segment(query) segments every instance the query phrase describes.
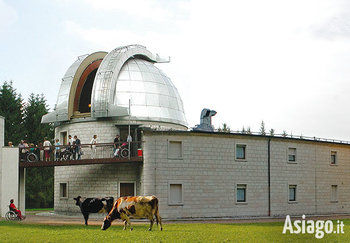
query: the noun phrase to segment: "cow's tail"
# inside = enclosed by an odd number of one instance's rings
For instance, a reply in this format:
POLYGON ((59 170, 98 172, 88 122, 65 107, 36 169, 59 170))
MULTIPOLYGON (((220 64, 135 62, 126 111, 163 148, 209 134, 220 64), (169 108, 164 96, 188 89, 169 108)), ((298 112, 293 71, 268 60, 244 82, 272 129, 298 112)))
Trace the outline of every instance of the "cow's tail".
POLYGON ((161 218, 159 212, 159 202, 157 197, 153 196, 152 202, 153 200, 154 204, 153 205, 155 210, 154 214, 156 219, 157 227, 159 223, 162 231, 162 225, 161 218))

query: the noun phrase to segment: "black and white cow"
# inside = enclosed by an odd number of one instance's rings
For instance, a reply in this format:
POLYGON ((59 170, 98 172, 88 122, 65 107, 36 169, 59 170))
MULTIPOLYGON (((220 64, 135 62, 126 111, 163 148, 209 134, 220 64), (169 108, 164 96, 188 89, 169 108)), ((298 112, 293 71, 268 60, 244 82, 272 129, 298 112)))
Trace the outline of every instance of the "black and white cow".
POLYGON ((95 198, 82 198, 80 195, 76 198, 73 199, 76 200, 76 205, 79 206, 85 220, 85 225, 88 225, 88 220, 90 212, 91 213, 109 213, 113 207, 114 199, 113 197, 95 198))

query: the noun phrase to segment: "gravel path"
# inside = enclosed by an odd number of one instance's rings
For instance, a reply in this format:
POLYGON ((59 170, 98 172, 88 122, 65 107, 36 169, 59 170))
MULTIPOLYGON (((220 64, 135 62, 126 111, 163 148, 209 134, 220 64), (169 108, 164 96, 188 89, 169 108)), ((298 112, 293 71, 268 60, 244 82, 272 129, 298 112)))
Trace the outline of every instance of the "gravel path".
MULTIPOLYGON (((36 214, 32 213, 31 214, 27 214, 26 219, 20 223, 31 224, 59 225, 75 225, 84 224, 84 220, 82 214, 81 217, 77 216, 69 216, 59 215, 52 213, 40 213, 36 214)), ((163 220, 163 223, 167 224, 176 223, 218 223, 222 224, 233 223, 254 223, 277 222, 284 222, 285 218, 269 218, 243 218, 235 219, 229 218, 221 219, 223 218, 215 219, 196 219, 174 220, 163 220)), ((349 219, 350 215, 332 215, 330 216, 306 216, 306 220, 312 219, 317 220, 326 220, 349 219)), ((103 215, 96 215, 92 214, 89 220, 89 225, 102 225, 103 215)), ((133 219, 132 222, 134 224, 147 224, 149 220, 139 220, 133 219)), ((115 225, 122 225, 122 222, 120 220, 116 220, 112 223, 115 225)), ((300 219, 302 217, 296 217, 300 219)), ((1 220, 5 220, 2 217, 1 220)))

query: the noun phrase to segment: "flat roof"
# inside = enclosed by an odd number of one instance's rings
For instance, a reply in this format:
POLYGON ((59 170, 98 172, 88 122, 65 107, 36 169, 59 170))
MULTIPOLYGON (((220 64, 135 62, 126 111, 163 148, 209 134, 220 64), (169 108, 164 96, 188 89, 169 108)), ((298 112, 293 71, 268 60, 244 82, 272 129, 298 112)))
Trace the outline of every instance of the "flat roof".
POLYGON ((263 135, 258 133, 236 132, 238 131, 230 132, 220 132, 216 131, 212 132, 206 131, 192 131, 170 130, 159 130, 147 128, 143 128, 143 131, 147 133, 147 132, 155 134, 160 134, 179 135, 183 134, 184 135, 201 135, 212 136, 210 135, 219 136, 235 136, 251 137, 255 138, 277 140, 275 139, 284 140, 294 141, 307 142, 312 142, 329 144, 340 145, 350 145, 350 141, 341 140, 335 139, 331 139, 312 137, 305 136, 287 135, 285 136, 281 134, 269 135, 263 135))

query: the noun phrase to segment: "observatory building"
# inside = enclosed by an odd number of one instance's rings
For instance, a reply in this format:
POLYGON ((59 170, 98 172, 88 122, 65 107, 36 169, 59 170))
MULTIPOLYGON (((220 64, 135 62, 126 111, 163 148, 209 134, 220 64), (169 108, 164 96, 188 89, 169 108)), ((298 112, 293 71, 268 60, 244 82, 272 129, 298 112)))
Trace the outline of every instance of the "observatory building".
POLYGON ((117 48, 108 53, 101 52, 80 56, 68 69, 62 81, 54 111, 44 116, 42 122, 55 124, 55 136, 64 144, 68 144, 68 135, 77 135, 82 144, 82 159, 85 163, 59 161, 55 163, 54 182, 54 208, 57 213, 70 214, 79 213, 79 208, 75 204, 73 198, 79 195, 85 197, 95 197, 137 195, 156 195, 159 199, 160 213, 163 218, 189 218, 267 216, 296 215, 308 214, 313 215, 343 213, 350 213, 350 146, 348 142, 313 138, 270 136, 239 133, 216 132, 211 125, 211 117, 217 113, 208 109, 202 110, 201 123, 192 130, 188 130, 183 104, 180 95, 169 77, 154 64, 168 62, 170 58, 162 58, 139 45, 131 45, 117 48), (113 140, 118 133, 121 141, 126 141, 130 133, 132 141, 128 158, 114 158, 113 140), (89 145, 93 135, 97 135, 97 147, 89 145))
MULTIPOLYGON (((182 101, 176 88, 168 76, 153 64, 158 63, 169 62, 170 58, 162 59, 159 55, 153 54, 144 47, 139 45, 131 45, 117 48, 110 52, 98 52, 88 55, 79 56, 77 60, 69 67, 62 80, 56 106, 53 112, 43 116, 42 123, 55 123, 55 136, 64 144, 68 144, 68 135, 77 135, 82 144, 89 144, 94 134, 99 144, 112 143, 116 135, 120 135, 120 141, 126 141, 130 130, 130 135, 135 143, 133 147, 141 147, 137 142, 141 142, 141 132, 144 127, 165 130, 187 130, 187 124, 182 101)), ((142 173, 142 163, 130 163, 103 165, 94 165, 55 167, 55 210, 63 212, 77 210, 71 198, 75 195, 89 196, 122 195, 117 192, 121 190, 133 195, 142 195, 141 181, 142 173)), ((107 158, 113 158, 113 147, 97 147, 96 159, 107 158)), ((82 158, 90 159, 91 149, 82 147, 83 154, 82 158)))

